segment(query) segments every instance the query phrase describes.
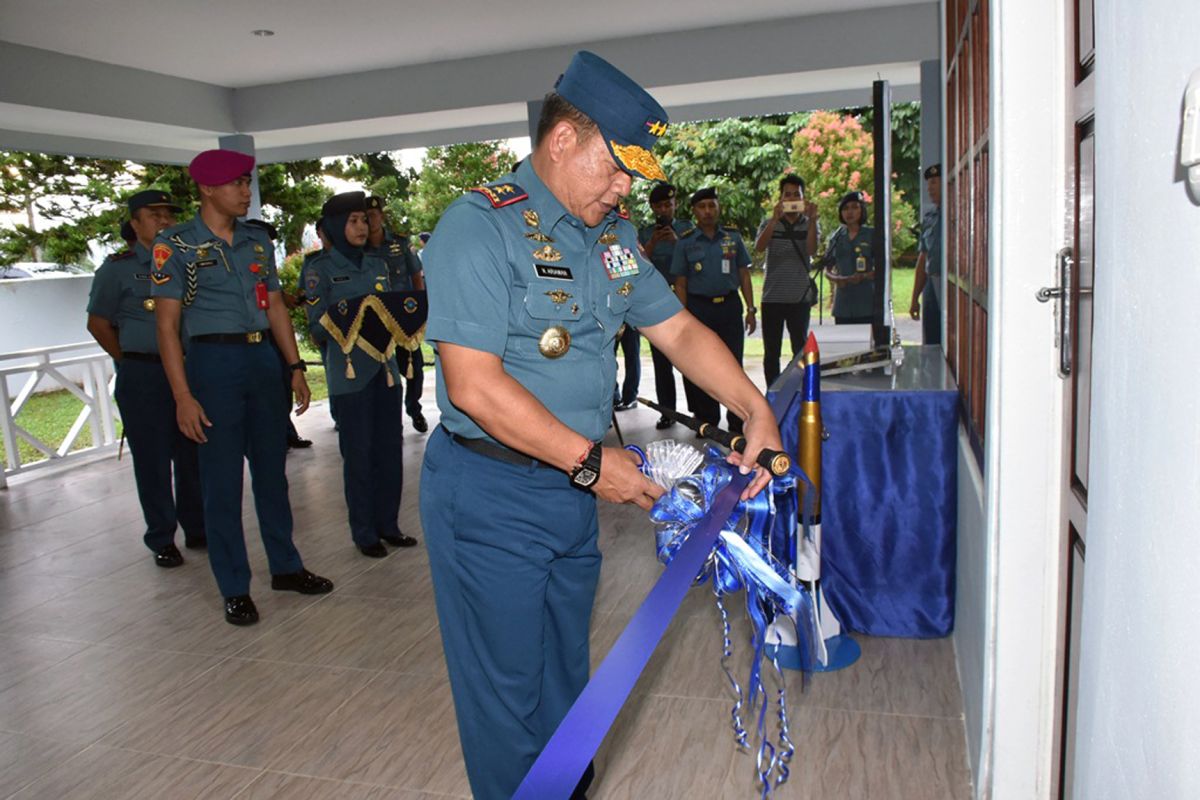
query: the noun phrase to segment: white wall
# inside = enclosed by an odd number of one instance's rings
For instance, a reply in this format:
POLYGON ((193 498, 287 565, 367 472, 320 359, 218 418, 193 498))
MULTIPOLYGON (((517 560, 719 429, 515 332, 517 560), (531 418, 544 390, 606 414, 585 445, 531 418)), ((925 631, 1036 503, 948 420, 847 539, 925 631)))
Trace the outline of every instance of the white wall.
POLYGON ((984 514, 984 486, 974 453, 964 430, 960 428, 957 452, 957 535, 956 598, 954 640, 957 665, 963 700, 968 756, 973 777, 978 778, 984 737, 986 647, 988 631, 987 609, 988 563, 987 550, 988 544, 984 514))
MULTIPOLYGON (((93 275, 69 276, 0 280, 0 353, 93 341, 86 329, 86 309, 93 275)), ((9 390, 14 393, 23 386, 27 375, 9 377, 9 390)), ((67 378, 81 380, 82 370, 67 370, 67 378)), ((11 367, 15 362, 0 362, 0 367, 11 367)), ((43 388, 57 388, 49 385, 43 388)))
POLYGON ((1096 319, 1090 500, 1084 588, 1075 796, 1079 798, 1200 798, 1200 643, 1194 622, 1200 572, 1200 374, 1188 353, 1196 337, 1196 306, 1200 291, 1200 205, 1188 198, 1176 168, 1182 95, 1189 73, 1200 66, 1200 4, 1165 0, 1144 0, 1137 4, 1096 0, 1096 47, 1100 61, 1097 83, 1096 319))

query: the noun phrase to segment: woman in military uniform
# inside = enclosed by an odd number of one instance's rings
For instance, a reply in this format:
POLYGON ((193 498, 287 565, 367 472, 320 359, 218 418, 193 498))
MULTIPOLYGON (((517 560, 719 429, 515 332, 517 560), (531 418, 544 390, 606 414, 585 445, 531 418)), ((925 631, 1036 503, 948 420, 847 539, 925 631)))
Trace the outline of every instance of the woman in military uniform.
POLYGON ((303 278, 308 325, 314 340, 323 344, 327 358, 326 374, 330 395, 337 398, 339 443, 343 461, 343 480, 352 539, 363 555, 378 559, 388 555, 383 541, 398 547, 412 547, 417 541, 399 531, 398 518, 403 479, 402 442, 403 424, 400 412, 400 376, 395 355, 382 363, 356 347, 343 356, 327 324, 326 311, 350 300, 391 290, 388 264, 377 255, 364 253, 368 232, 366 197, 362 191, 335 195, 322 208, 323 228, 332 245, 305 263, 303 278))
POLYGON ((836 324, 872 324, 874 304, 874 260, 871 252, 873 228, 862 224, 866 217, 866 203, 862 192, 853 191, 844 195, 839 204, 839 215, 842 225, 831 235, 820 263, 825 270, 825 275, 835 288, 833 314, 836 324))

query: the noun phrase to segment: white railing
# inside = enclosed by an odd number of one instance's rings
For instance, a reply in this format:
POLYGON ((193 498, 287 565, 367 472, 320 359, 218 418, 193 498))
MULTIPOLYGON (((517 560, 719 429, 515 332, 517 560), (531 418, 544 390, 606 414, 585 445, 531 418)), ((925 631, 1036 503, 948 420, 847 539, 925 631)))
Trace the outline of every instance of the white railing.
POLYGON ((116 425, 119 415, 112 394, 116 376, 111 358, 93 342, 88 342, 5 353, 0 353, 0 429, 4 442, 4 468, 0 473, 0 488, 6 486, 8 476, 31 469, 56 464, 117 446, 116 425), (45 443, 17 423, 16 418, 36 389, 45 388, 48 380, 48 385, 67 390, 84 405, 62 442, 56 446, 45 443), (18 441, 23 441, 45 457, 23 464, 18 441), (85 425, 90 427, 92 446, 71 451, 85 425), (21 388, 14 397, 9 390, 9 377, 27 375, 21 388))

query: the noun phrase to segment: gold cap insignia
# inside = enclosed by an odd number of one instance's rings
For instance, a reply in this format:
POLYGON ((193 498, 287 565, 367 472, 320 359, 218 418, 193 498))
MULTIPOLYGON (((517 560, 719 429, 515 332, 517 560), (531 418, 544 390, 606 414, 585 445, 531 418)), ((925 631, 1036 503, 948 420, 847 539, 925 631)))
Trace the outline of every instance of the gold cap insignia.
POLYGON ((145 298, 142 303, 144 310, 151 312, 155 311, 156 304, 154 298, 145 298))
POLYGON ((527 209, 522 212, 524 220, 527 226, 537 228, 541 222, 538 214, 535 210, 527 209))
POLYGON ((540 337, 538 347, 541 354, 550 359, 557 359, 568 352, 571 342, 571 337, 568 331, 560 326, 551 326, 544 331, 540 337))
POLYGON ((649 151, 639 146, 633 145, 623 146, 614 141, 610 140, 609 144, 616 159, 623 169, 651 180, 667 181, 667 178, 655 156, 649 151))
POLYGON ((550 245, 547 244, 542 247, 534 251, 533 255, 535 259, 551 262, 559 262, 562 258, 562 254, 550 245))
POLYGON ((573 295, 561 289, 553 289, 555 290, 546 291, 545 295, 549 297, 556 305, 565 303, 565 302, 573 297, 573 295))

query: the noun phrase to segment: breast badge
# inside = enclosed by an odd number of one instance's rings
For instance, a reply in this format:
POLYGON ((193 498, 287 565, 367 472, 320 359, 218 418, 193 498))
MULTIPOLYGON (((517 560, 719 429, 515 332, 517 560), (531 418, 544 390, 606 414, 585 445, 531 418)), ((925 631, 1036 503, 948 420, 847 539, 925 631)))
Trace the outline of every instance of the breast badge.
POLYGON ((549 297, 555 305, 560 305, 566 302, 573 297, 573 295, 561 289, 553 289, 545 292, 545 295, 549 297))
POLYGON ((540 224, 540 219, 538 213, 531 209, 527 209, 522 212, 522 214, 526 225, 530 227, 537 228, 540 224))
POLYGON ((553 263, 562 260, 562 253, 551 246, 551 245, 547 244, 533 252, 533 256, 535 259, 553 263))
POLYGON ((142 302, 143 309, 149 312, 154 312, 156 305, 155 298, 145 298, 142 302))
POLYGON ((541 335, 538 346, 540 353, 548 359, 556 359, 567 353, 570 348, 571 336, 565 328, 556 325, 548 328, 541 335))

